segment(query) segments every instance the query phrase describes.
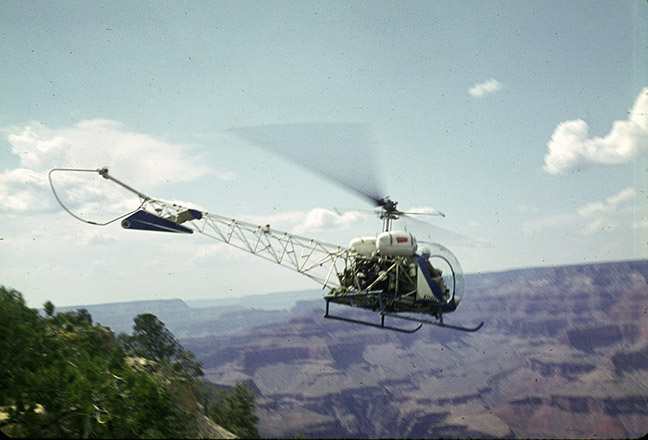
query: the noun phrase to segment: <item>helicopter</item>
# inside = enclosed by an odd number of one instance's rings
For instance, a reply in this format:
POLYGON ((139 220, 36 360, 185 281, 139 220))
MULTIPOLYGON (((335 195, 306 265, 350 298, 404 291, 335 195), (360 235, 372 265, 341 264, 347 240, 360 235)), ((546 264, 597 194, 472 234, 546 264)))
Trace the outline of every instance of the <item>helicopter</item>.
MULTIPOLYGON (((418 241, 412 233, 392 228, 394 222, 402 217, 432 214, 428 212, 406 212, 398 209, 398 202, 379 195, 369 184, 371 179, 349 179, 347 173, 341 179, 337 169, 327 165, 321 166, 316 163, 314 170, 364 197, 374 205, 374 211, 382 221, 382 230, 378 235, 357 237, 346 247, 277 230, 268 225, 258 225, 172 203, 146 195, 113 176, 106 167, 94 169, 54 168, 49 171, 48 178, 54 196, 63 209, 78 220, 92 225, 103 226, 119 221, 123 229, 186 234, 199 233, 297 272, 319 283, 326 291, 323 296, 325 303, 325 318, 405 333, 413 333, 421 329, 423 325, 432 325, 465 332, 476 332, 484 323, 471 327, 451 324, 444 322, 444 314, 454 312, 462 299, 464 287, 461 265, 451 251, 437 243, 418 241), (139 197, 139 206, 133 210, 104 222, 91 221, 69 209, 57 191, 53 176, 58 173, 95 173, 139 197), (376 322, 334 314, 331 310, 331 303, 378 313, 380 319, 376 322), (388 324, 385 319, 414 322, 415 327, 409 328, 388 324)), ((282 134, 277 139, 284 143, 286 130, 294 126, 249 128, 242 133, 249 139, 276 135, 278 128, 282 134)), ((432 215, 445 215, 435 211, 432 215)))

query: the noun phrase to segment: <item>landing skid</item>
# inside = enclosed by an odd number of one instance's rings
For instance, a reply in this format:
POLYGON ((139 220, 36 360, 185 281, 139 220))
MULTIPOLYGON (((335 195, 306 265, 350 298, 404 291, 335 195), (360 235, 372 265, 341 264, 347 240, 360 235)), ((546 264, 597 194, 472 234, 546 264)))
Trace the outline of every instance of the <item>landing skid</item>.
POLYGON ((357 324, 390 330, 405 333, 413 333, 417 331, 421 328, 423 324, 419 322, 419 325, 413 329, 407 329, 389 326, 385 325, 385 318, 386 314, 381 314, 380 324, 373 323, 339 316, 331 315, 329 313, 329 301, 326 301, 326 312, 323 318, 333 319, 351 323, 357 324))
POLYGON ((461 331, 470 332, 475 332, 479 330, 484 325, 484 321, 475 327, 466 327, 448 324, 443 323, 443 315, 440 315, 440 321, 432 321, 415 318, 410 317, 388 312, 382 312, 383 317, 386 315, 394 318, 417 322, 422 324, 419 324, 420 327, 423 324, 433 325, 452 329, 461 331))
POLYGON ((466 327, 448 324, 443 323, 443 316, 441 313, 439 321, 432 321, 405 316, 396 313, 383 311, 379 312, 380 316, 380 324, 333 315, 330 314, 329 309, 330 300, 326 300, 326 311, 323 318, 333 319, 351 323, 390 330, 405 333, 413 333, 421 329, 424 324, 447 328, 467 332, 476 332, 485 324, 482 321, 477 327, 466 327), (385 317, 388 316, 393 318, 416 322, 418 323, 418 326, 412 329, 409 329, 385 325, 385 317))

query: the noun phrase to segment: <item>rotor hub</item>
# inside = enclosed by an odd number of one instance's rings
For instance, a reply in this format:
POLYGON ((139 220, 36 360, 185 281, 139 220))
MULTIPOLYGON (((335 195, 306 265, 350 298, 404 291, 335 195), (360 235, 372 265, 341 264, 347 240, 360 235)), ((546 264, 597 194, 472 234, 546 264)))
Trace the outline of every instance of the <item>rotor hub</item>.
POLYGON ((390 200, 387 196, 387 198, 383 198, 378 201, 378 205, 383 209, 380 214, 380 218, 385 219, 383 218, 397 219, 402 212, 397 209, 398 202, 390 200))

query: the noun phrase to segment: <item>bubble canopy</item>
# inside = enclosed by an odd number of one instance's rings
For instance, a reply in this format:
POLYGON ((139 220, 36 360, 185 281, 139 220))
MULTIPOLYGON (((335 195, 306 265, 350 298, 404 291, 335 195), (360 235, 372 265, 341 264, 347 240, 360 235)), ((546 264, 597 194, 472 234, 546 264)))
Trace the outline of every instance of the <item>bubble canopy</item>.
POLYGON ((423 242, 418 241, 419 245, 418 252, 421 254, 428 250, 430 255, 429 260, 436 270, 441 272, 446 287, 451 294, 448 297, 448 303, 453 301, 458 304, 463 294, 464 286, 463 270, 456 256, 447 248, 437 243, 423 242))

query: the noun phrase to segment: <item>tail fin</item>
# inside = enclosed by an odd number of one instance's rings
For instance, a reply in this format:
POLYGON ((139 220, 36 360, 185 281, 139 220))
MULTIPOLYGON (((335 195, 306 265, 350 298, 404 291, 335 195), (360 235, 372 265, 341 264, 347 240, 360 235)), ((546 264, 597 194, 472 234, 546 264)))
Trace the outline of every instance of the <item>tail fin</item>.
POLYGON ((121 221, 121 223, 123 228, 128 229, 143 230, 167 232, 182 233, 193 233, 193 230, 183 226, 179 225, 172 221, 155 215, 145 210, 140 210, 121 221))

